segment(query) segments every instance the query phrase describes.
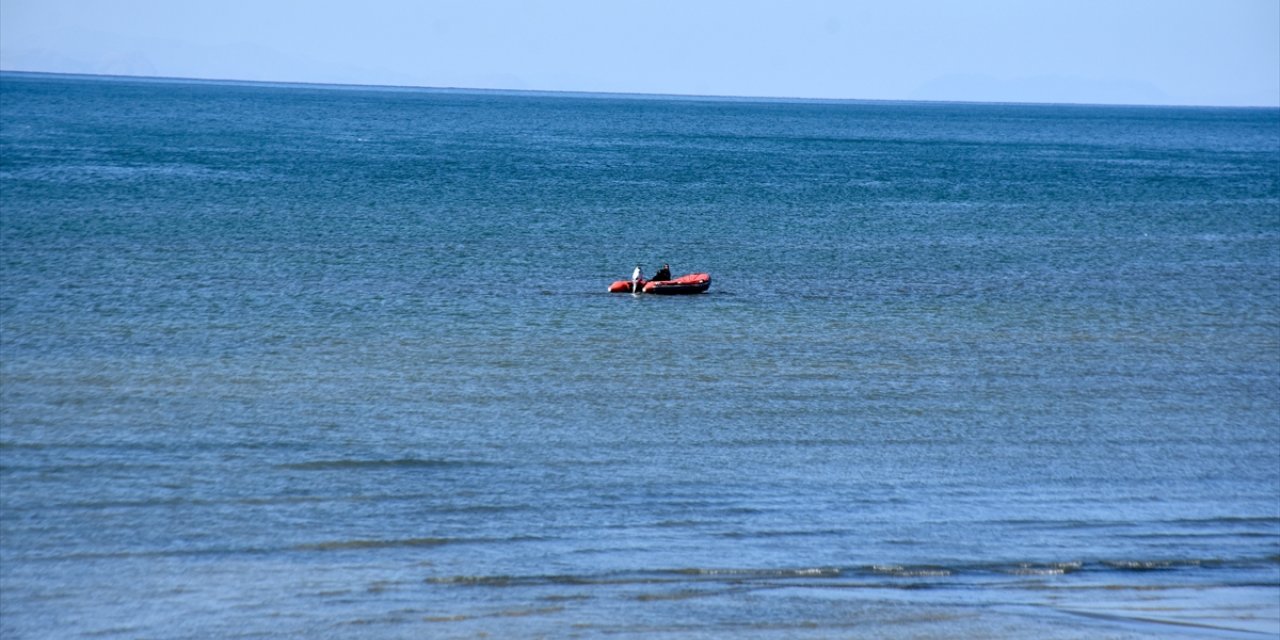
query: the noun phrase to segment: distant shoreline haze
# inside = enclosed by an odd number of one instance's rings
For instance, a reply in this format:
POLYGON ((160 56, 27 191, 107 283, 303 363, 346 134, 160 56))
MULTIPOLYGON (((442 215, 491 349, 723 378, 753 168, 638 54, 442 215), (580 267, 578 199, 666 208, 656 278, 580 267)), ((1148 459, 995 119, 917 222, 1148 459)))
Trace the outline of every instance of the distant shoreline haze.
MULTIPOLYGON (((1087 103, 1066 101, 1020 100, 983 100, 976 97, 948 99, 920 97, 898 99, 824 98, 642 93, 622 92, 426 86, 233 79, 99 73, 36 71, 17 69, 0 69, 0 77, 7 75, 18 77, 58 77, 146 82, 211 84, 218 85, 259 85, 263 86, 328 88, 346 90, 428 91, 504 95, 522 95, 596 97, 631 99, 780 103, 901 103, 1018 104, 1032 106, 1100 106, 1131 107, 1280 109, 1276 106, 1260 105, 1209 105, 1149 103, 1136 100, 1128 101, 1087 103)), ((954 86, 965 79, 957 77, 951 77, 937 81, 938 86, 954 86)), ((1143 94, 1142 89, 1135 89, 1132 95, 1143 94)), ((982 77, 968 77, 976 81, 982 82, 982 77)), ((1030 84, 1043 83, 1043 79, 1030 84)))

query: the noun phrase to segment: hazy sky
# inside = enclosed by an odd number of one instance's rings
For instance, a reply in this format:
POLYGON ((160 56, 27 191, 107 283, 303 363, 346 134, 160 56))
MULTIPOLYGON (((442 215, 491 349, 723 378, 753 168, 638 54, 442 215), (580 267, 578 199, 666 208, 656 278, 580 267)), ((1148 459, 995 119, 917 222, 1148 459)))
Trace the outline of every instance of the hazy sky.
POLYGON ((455 87, 792 97, 1280 106, 1280 0, 529 0, 297 0, 0 0, 0 69, 231 79, 455 87))

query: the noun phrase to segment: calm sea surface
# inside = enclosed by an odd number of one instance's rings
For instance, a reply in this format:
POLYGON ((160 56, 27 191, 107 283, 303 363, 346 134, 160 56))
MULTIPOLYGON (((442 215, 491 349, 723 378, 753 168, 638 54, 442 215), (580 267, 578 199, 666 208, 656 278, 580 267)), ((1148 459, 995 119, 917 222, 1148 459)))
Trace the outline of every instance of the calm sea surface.
POLYGON ((1273 637, 1280 632, 1280 110, 699 100, 139 81, 0 74, 0 637, 15 638, 849 637, 1273 637), (674 298, 605 293, 637 263, 713 275, 709 294, 674 298))

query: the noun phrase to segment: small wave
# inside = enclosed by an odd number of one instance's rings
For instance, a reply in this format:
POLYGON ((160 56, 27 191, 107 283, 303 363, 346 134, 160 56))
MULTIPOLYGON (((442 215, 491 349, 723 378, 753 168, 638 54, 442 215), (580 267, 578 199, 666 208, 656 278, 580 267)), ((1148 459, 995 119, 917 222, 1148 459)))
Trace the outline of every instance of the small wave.
POLYGON ((669 520, 664 520, 652 523, 646 526, 656 528, 692 528, 718 524, 718 521, 708 520, 684 519, 673 519, 669 520))
POLYGON ((331 541, 296 545, 291 549, 299 551, 331 551, 418 547, 432 547, 453 544, 491 544, 514 543, 547 540, 539 536, 512 536, 503 538, 463 538, 425 537, 394 539, 356 539, 331 541))
POLYGON ((513 609, 500 610, 488 613, 447 615, 439 616, 427 616, 422 619, 426 622, 458 622, 483 618, 504 618, 523 617, 555 614, 565 610, 564 606, 550 606, 546 607, 513 609))
MULTIPOLYGON (((932 565, 879 564, 845 567, 828 566, 781 568, 716 567, 659 568, 592 574, 478 575, 437 576, 426 579, 426 583, 444 586, 504 588, 555 585, 644 587, 649 594, 636 597, 642 600, 679 600, 717 592, 716 586, 730 589, 781 588, 832 588, 925 589, 950 585, 972 587, 1018 580, 1021 588, 1036 588, 1041 581, 1046 586, 1061 586, 1055 579, 1078 572, 1097 575, 1090 583, 1101 581, 1102 585, 1085 587, 1106 589, 1157 588, 1151 585, 1123 585, 1129 579, 1108 580, 1105 574, 1185 568, 1211 571, 1221 566, 1220 561, 1200 560, 1136 560, 1100 562, 1075 560, 1062 562, 978 562, 944 566, 932 565), (648 592, 649 587, 664 586, 672 590, 663 592, 648 592)), ((1280 562, 1280 556, 1239 561, 1245 566, 1256 566, 1258 562, 1280 562)))
POLYGON ((631 597, 636 601, 645 602, 676 601, 705 597, 716 596, 738 592, 740 589, 681 589, 672 592, 652 593, 639 594, 631 597))
POLYGON ((517 577, 501 575, 487 576, 479 576, 461 575, 459 576, 442 576, 427 578, 426 582, 430 584, 455 585, 468 586, 508 586, 514 583, 522 580, 517 577))
POLYGON ((1083 562, 1072 562, 1054 563, 1044 564, 1020 563, 1015 566, 1008 569, 1004 572, 1014 575, 1032 576, 1041 575, 1063 575, 1079 571, 1083 566, 1083 562))
POLYGON ((652 582, 652 580, 635 580, 612 578, 601 576, 593 576, 562 574, 560 575, 534 575, 524 576, 502 575, 475 575, 439 576, 425 579, 430 584, 468 586, 498 587, 549 585, 591 585, 641 583, 652 582))
POLYGON ((953 570, 948 568, 931 566, 920 566, 916 567, 896 565, 872 565, 870 569, 872 573, 897 577, 947 577, 953 575, 953 570))
POLYGON ((462 542, 467 540, 447 538, 426 537, 391 540, 375 540, 365 539, 336 541, 298 545, 294 549, 306 551, 328 551, 412 547, 433 547, 462 542))
POLYGON ((992 524, 1013 526, 1017 527, 1056 530, 1107 529, 1120 529, 1136 527, 1139 523, 1128 521, 1089 520, 1057 520, 1035 519, 1001 519, 991 521, 992 524))
POLYGON ((542 585, 648 585, 676 583, 702 580, 735 582, 758 580, 773 580, 795 578, 829 578, 841 576, 842 570, 835 567, 817 567, 813 568, 771 569, 725 568, 690 568, 602 574, 565 574, 517 576, 513 575, 473 575, 439 576, 428 578, 426 583, 444 585, 498 587, 542 585))
POLYGON ((1256 525, 1261 524, 1280 525, 1280 517, 1270 516, 1222 516, 1224 517, 1201 518, 1191 518, 1167 520, 1166 522, 1172 524, 1200 525, 1207 524, 1241 524, 1256 525))
POLYGON ((836 536, 846 534, 848 531, 838 530, 764 530, 762 531, 729 531, 717 534, 721 537, 735 539, 805 537, 813 537, 836 536))
POLYGON ((481 466, 486 463, 474 461, 435 459, 402 458, 389 460, 347 459, 313 461, 297 463, 290 463, 278 465, 282 469, 309 471, 348 470, 395 469, 442 468, 481 466))
POLYGON ((818 567, 812 568, 764 569, 722 568, 690 568, 673 570, 668 573, 682 575, 722 577, 765 578, 787 578, 830 577, 839 576, 843 570, 835 567, 818 567))
POLYGON ((1204 560, 1122 560, 1102 561, 1102 565, 1115 570, 1132 571, 1151 571, 1168 570, 1185 567, 1199 567, 1204 565, 1204 560))
POLYGON ((48 475, 101 473, 147 471, 169 471, 177 466, 156 463, 126 462, 108 460, 99 462, 48 464, 33 463, 29 464, 20 464, 6 463, 0 466, 0 472, 6 473, 26 473, 48 475))

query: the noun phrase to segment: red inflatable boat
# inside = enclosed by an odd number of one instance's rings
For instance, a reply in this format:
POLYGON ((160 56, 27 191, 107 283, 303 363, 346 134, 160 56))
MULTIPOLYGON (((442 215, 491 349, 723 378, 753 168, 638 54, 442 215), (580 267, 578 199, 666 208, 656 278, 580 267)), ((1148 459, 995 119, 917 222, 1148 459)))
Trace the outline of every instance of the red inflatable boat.
MULTIPOLYGON (((708 273, 697 273, 684 275, 670 280, 650 281, 641 279, 638 283, 641 292, 650 294, 671 295, 704 293, 709 289, 711 279, 708 273)), ((628 280, 621 280, 610 284, 609 293, 632 293, 632 282, 628 280)))

